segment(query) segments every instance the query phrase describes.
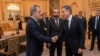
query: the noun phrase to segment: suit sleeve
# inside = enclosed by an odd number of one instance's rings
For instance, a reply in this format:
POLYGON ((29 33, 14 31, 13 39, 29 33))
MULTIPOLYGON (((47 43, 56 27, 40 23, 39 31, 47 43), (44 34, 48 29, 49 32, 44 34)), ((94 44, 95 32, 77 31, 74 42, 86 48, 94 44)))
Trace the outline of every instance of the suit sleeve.
POLYGON ((85 27, 85 32, 87 28, 87 24, 86 17, 84 19, 86 20, 84 21, 85 27))
POLYGON ((80 40, 79 48, 83 48, 85 39, 85 35, 82 22, 79 18, 77 21, 78 29, 80 40))
POLYGON ((63 25, 58 35, 59 38, 64 37, 65 37, 64 25, 64 20, 62 24, 63 25))
POLYGON ((51 37, 50 34, 51 36, 51 31, 50 20, 48 20, 47 31, 47 36, 50 37, 51 37))
POLYGON ((88 22, 88 30, 91 31, 91 27, 90 29, 91 25, 91 17, 88 22))
POLYGON ((94 31, 92 30, 93 28, 93 18, 91 18, 89 22, 89 27, 90 31, 94 31))
POLYGON ((29 27, 29 30, 32 35, 34 35, 34 38, 38 39, 40 41, 52 43, 52 39, 48 37, 47 37, 40 33, 39 29, 38 29, 36 24, 32 23, 34 24, 31 23, 29 27))

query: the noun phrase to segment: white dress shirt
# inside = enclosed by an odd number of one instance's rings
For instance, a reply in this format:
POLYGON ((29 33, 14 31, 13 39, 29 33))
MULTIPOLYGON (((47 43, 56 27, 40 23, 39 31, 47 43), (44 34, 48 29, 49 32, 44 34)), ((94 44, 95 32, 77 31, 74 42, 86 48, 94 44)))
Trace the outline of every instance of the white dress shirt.
POLYGON ((31 16, 37 23, 38 21, 34 16, 31 16))
POLYGON ((79 16, 80 19, 82 19, 82 16, 79 16))
POLYGON ((98 19, 99 21, 99 16, 96 16, 95 23, 95 29, 97 29, 98 19))
POLYGON ((46 18, 43 18, 44 23, 46 24, 46 18))

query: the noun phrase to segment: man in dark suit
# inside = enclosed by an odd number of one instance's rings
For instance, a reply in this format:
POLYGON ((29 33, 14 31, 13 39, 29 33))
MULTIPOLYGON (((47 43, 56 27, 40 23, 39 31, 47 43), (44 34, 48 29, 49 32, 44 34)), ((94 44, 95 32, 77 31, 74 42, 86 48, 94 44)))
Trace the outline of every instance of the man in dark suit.
MULTIPOLYGON (((54 9, 53 11, 53 15, 50 19, 49 21, 48 34, 49 37, 52 37, 56 35, 60 32, 63 25, 63 20, 61 20, 61 18, 59 16, 60 11, 58 9, 54 9)), ((56 43, 51 44, 50 49, 50 56, 54 56, 55 50, 57 47, 57 56, 62 56, 62 42, 63 38, 61 36, 57 41, 56 43)))
MULTIPOLYGON (((83 17, 82 15, 82 11, 79 11, 78 14, 78 18, 82 20, 83 25, 84 29, 85 34, 86 33, 87 28, 87 24, 86 17, 83 17)), ((85 40, 84 42, 84 47, 82 48, 86 49, 85 44, 85 40)), ((86 39, 86 35, 85 35, 85 39, 86 39)))
POLYGON ((56 42, 57 38, 55 37, 50 38, 45 36, 44 36, 42 32, 44 32, 40 29, 42 28, 39 26, 38 20, 39 21, 41 17, 41 13, 40 6, 36 5, 35 5, 31 7, 30 10, 30 14, 31 16, 28 21, 26 27, 26 31, 27 45, 26 56, 41 56, 43 48, 43 44, 44 40, 46 42, 53 43, 51 42, 56 42))
POLYGON ((47 36, 47 32, 48 22, 48 18, 46 14, 47 13, 42 13, 42 19, 40 21, 40 26, 43 28, 44 32, 45 30, 44 35, 47 36))
POLYGON ((22 23, 23 23, 21 19, 18 24, 18 27, 21 31, 22 29, 22 23))
POLYGON ((93 16, 91 14, 88 22, 88 39, 92 38, 91 37, 91 33, 90 29, 91 25, 91 21, 93 16))
POLYGON ((66 50, 65 48, 66 52, 66 56, 74 56, 72 55, 77 56, 82 56, 84 44, 84 31, 82 23, 82 21, 76 17, 72 16, 72 10, 70 6, 68 5, 66 5, 62 7, 62 15, 65 20, 63 25, 64 25, 62 30, 60 34, 58 34, 58 37, 65 36, 65 44, 66 42, 65 46, 66 50))
POLYGON ((92 51, 94 49, 94 45, 96 37, 97 37, 98 44, 97 42, 98 46, 98 50, 100 51, 100 24, 99 26, 100 22, 100 11, 96 11, 96 16, 92 18, 91 23, 90 30, 92 33, 92 38, 90 51, 92 51))

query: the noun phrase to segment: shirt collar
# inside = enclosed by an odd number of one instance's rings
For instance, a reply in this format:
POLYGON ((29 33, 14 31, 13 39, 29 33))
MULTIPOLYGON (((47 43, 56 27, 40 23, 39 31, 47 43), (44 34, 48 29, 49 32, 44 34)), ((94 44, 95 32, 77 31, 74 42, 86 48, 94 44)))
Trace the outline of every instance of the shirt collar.
POLYGON ((80 19, 82 19, 82 16, 79 16, 80 19))
POLYGON ((59 18, 54 18, 54 20, 59 20, 59 18))
POLYGON ((69 21, 72 19, 72 15, 70 15, 70 17, 66 20, 70 20, 69 21))
POLYGON ((38 22, 36 18, 34 16, 30 16, 37 22, 38 22))

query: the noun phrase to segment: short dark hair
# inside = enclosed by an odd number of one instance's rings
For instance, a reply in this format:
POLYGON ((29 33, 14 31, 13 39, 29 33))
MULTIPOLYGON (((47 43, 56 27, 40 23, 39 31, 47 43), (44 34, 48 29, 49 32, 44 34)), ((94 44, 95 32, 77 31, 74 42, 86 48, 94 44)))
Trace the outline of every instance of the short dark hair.
POLYGON ((37 7, 41 7, 38 5, 33 5, 30 9, 30 15, 34 14, 32 13, 35 12, 36 12, 37 8, 37 7))
POLYGON ((61 8, 65 8, 65 9, 70 11, 71 15, 72 14, 72 10, 71 6, 67 5, 66 5, 61 8))
POLYGON ((52 11, 53 14, 54 12, 55 9, 60 10, 58 8, 54 8, 52 11))

